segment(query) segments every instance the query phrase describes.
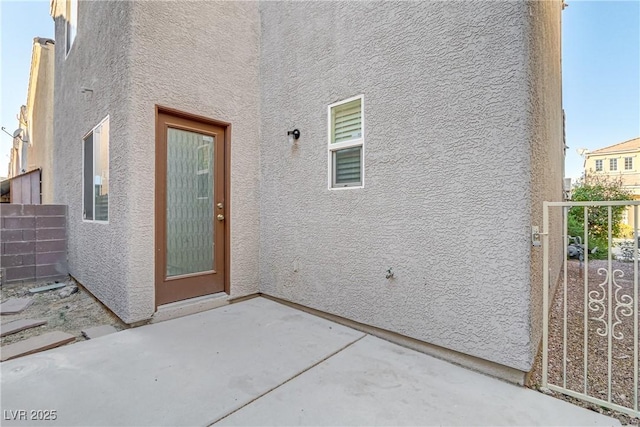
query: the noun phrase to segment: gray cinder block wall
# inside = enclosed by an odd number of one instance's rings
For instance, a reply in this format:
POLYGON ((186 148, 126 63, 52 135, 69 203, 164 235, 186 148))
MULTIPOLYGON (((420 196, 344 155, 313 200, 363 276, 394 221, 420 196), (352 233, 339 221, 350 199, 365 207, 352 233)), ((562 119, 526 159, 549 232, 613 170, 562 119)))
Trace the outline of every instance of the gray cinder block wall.
POLYGON ((10 283, 26 281, 43 281, 66 277, 68 273, 67 265, 66 228, 66 206, 58 205, 35 205, 1 204, 0 209, 0 266, 3 276, 3 283, 10 283))

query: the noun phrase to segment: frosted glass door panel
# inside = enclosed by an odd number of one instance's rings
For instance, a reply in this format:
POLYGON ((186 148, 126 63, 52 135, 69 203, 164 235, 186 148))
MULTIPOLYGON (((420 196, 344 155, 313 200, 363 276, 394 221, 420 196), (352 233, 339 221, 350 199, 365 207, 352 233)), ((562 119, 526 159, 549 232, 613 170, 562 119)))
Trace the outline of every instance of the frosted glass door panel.
POLYGON ((214 270, 214 227, 213 220, 214 208, 213 204, 214 186, 213 170, 214 160, 214 137, 179 129, 169 128, 167 136, 167 176, 166 271, 167 277, 206 272, 214 270))

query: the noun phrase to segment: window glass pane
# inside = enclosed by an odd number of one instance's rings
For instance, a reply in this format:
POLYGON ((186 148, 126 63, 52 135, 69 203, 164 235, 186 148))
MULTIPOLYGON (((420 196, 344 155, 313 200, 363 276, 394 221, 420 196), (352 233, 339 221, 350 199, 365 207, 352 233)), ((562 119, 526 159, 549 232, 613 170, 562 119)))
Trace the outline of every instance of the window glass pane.
POLYGON ((633 158, 631 157, 626 157, 625 160, 625 170, 631 170, 633 167, 633 158))
POLYGON ((213 175, 214 137, 184 130, 169 128, 167 136, 167 162, 166 239, 166 276, 173 276, 214 270, 213 186, 213 175))
POLYGON ((84 204, 83 211, 85 220, 93 220, 93 141, 93 133, 91 133, 83 140, 84 152, 83 188, 84 195, 83 200, 84 204))
POLYGON ((617 169, 617 159, 610 159, 610 170, 612 171, 616 171, 617 169))
POLYGON ((596 171, 602 171, 603 169, 603 161, 601 160, 597 160, 595 161, 596 171))
POLYGON ((109 182, 109 121, 108 119, 94 131, 94 151, 95 159, 94 174, 95 216, 95 220, 104 221, 108 221, 108 204, 109 182))
POLYGON ((331 143, 337 143, 362 138, 362 122, 361 99, 358 99, 347 103, 342 104, 332 108, 332 136, 331 143))
POLYGON ((361 146, 341 150, 333 151, 334 161, 334 182, 335 186, 361 185, 361 156, 362 148, 361 146))

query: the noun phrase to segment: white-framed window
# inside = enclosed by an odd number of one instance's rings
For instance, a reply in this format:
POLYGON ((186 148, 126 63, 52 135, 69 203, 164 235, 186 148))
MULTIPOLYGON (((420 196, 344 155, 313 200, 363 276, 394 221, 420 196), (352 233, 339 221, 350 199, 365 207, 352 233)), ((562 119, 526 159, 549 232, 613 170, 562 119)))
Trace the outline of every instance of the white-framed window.
POLYGON ((328 183, 329 189, 354 188, 364 188, 364 98, 362 94, 333 104, 328 106, 328 183))
POLYGON ((78 5, 78 0, 66 0, 66 13, 65 20, 66 18, 65 35, 65 59, 69 52, 74 42, 77 31, 78 5))
POLYGON ((83 218, 85 221, 108 222, 109 188, 109 116, 107 116, 83 138, 83 218))
POLYGON ((617 171, 617 159, 615 158, 611 159, 609 159, 609 170, 612 171, 617 171))
POLYGON ((624 162, 624 166, 625 170, 632 170, 633 168, 633 158, 631 157, 625 157, 624 162))
POLYGON ((603 160, 601 159, 597 159, 599 160, 595 160, 595 170, 598 171, 603 171, 603 160))

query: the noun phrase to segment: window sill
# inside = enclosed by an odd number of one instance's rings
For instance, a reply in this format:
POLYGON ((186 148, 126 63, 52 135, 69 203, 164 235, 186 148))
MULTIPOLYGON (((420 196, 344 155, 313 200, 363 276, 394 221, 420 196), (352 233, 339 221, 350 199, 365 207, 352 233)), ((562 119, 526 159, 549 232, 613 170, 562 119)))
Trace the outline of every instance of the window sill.
POLYGON ((365 187, 361 185, 362 186, 355 186, 337 187, 330 187, 329 190, 346 190, 357 189, 361 189, 365 187))

